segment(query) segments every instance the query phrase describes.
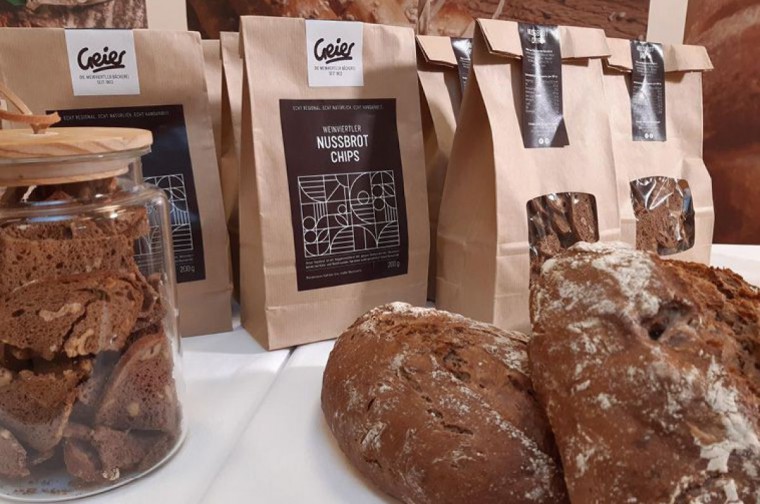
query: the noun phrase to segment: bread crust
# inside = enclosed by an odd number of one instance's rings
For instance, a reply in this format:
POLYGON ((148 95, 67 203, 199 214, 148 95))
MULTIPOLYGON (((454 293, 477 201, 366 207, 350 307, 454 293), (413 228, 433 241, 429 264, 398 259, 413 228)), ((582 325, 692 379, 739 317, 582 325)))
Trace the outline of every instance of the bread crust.
POLYGON ((545 417, 532 395, 527 360, 527 337, 519 333, 508 332, 444 312, 397 303, 377 308, 362 317, 339 338, 326 366, 322 392, 322 408, 328 424, 341 448, 356 468, 384 491, 407 503, 513 503, 532 502, 561 503, 567 501, 556 451, 545 417))
POLYGON ((754 502, 760 498, 760 293, 734 273, 697 264, 662 260, 654 254, 604 245, 581 244, 546 262, 533 296, 534 335, 529 348, 535 388, 547 412, 562 457, 569 494, 573 502, 711 503, 754 502))

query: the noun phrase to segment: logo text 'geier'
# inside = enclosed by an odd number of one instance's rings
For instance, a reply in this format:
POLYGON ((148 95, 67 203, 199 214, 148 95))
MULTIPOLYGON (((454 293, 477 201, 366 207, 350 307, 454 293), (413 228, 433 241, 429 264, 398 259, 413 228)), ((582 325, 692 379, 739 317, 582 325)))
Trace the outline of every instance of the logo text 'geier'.
POLYGON ((328 64, 340 61, 353 60, 351 53, 355 45, 355 43, 342 42, 339 37, 334 44, 330 43, 323 46, 325 39, 320 37, 317 41, 314 47, 314 54, 317 61, 323 61, 328 64))
POLYGON ((122 62, 127 51, 109 51, 108 47, 104 47, 102 54, 97 52, 87 57, 86 55, 90 48, 85 47, 78 53, 77 62, 82 71, 92 69, 92 73, 98 73, 104 71, 125 68, 125 66, 122 62))

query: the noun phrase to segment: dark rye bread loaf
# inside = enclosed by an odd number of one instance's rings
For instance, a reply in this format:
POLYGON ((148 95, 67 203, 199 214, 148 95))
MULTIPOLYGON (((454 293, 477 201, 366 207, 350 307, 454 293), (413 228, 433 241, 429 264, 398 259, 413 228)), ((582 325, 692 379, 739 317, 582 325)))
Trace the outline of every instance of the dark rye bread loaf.
POLYGON ((734 273, 691 263, 662 260, 653 254, 608 246, 582 244, 545 263, 533 297, 534 336, 529 345, 534 385, 547 412, 559 447, 571 501, 582 503, 760 503, 760 294, 734 273))
POLYGON ((107 385, 96 415, 96 423, 121 430, 135 429, 174 432, 179 429, 179 407, 175 382, 172 374, 173 370, 172 351, 169 340, 163 330, 159 329, 155 332, 144 335, 132 343, 117 364, 107 385))
POLYGON ((0 341, 21 349, 26 349, 49 360, 62 351, 69 357, 94 354, 104 350, 121 350, 132 331, 143 305, 143 292, 134 275, 103 272, 72 276, 54 280, 36 282, 17 289, 3 298, 0 308, 0 341))
POLYGON ((407 503, 558 503, 567 502, 559 461, 547 420, 533 397, 527 361, 527 337, 519 333, 508 332, 444 312, 397 303, 376 308, 365 315, 340 336, 331 354, 325 370, 322 392, 322 407, 326 420, 339 445, 355 467, 386 492, 407 503))

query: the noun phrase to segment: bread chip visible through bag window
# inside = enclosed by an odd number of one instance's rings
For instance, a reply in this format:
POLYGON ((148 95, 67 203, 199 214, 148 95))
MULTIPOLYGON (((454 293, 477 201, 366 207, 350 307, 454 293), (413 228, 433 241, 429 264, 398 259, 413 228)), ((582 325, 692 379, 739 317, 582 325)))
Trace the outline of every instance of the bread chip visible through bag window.
POLYGON ((531 273, 531 282, 540 274, 542 264, 548 259, 565 249, 580 241, 595 242, 599 239, 596 199, 592 194, 582 193, 565 192, 547 194, 530 200, 527 204, 531 273))
POLYGON ((658 176, 656 177, 646 177, 631 181, 631 199, 636 219, 636 248, 656 252, 661 255, 670 255, 690 249, 694 244, 695 236, 694 221, 695 215, 692 195, 687 180, 658 176))

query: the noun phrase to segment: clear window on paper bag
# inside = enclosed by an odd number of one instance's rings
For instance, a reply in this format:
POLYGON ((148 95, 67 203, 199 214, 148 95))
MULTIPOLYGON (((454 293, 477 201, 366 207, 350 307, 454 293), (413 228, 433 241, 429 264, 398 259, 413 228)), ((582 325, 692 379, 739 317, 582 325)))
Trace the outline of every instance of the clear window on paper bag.
POLYGON ((596 242, 599 238, 597 210, 595 197, 591 194, 583 193, 566 192, 547 194, 528 201, 527 205, 531 275, 531 281, 535 279, 540 275, 541 267, 545 261, 565 249, 580 241, 596 242))
POLYGON ((670 255, 693 248, 695 236, 693 199, 687 180, 665 177, 647 177, 631 181, 631 196, 636 222, 636 248, 656 252, 660 255, 670 255))

